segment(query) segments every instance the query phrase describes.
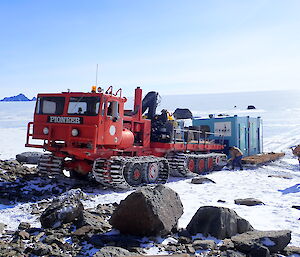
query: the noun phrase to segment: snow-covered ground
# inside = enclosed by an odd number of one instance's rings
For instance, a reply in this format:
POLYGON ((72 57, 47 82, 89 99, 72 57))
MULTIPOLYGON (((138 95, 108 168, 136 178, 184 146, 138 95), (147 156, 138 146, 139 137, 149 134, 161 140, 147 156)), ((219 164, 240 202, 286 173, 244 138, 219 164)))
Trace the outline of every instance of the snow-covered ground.
MULTIPOLYGON (((253 117, 260 116, 264 119, 264 151, 285 152, 286 156, 280 160, 268 165, 255 168, 247 168, 242 171, 234 171, 224 170, 207 175, 217 184, 194 185, 190 183, 190 179, 171 178, 167 185, 179 193, 184 206, 184 213, 179 222, 179 227, 185 227, 200 206, 209 205, 222 206, 232 208, 242 217, 248 220, 256 229, 263 230, 288 229, 292 230, 292 238, 291 245, 300 246, 300 211, 291 207, 295 205, 300 205, 300 171, 298 162, 292 154, 290 147, 300 143, 300 112, 299 92, 261 92, 245 94, 247 93, 216 95, 194 95, 190 97, 170 96, 163 97, 160 108, 173 110, 177 107, 189 107, 198 116, 204 116, 210 113, 220 114, 218 113, 236 114, 240 116, 249 115, 253 117), (252 197, 260 199, 265 205, 249 207, 234 204, 234 199, 252 197), (252 111, 246 111, 247 105, 254 105, 259 109, 252 111), (267 175, 283 175, 290 178, 269 177, 267 175), (224 200, 225 204, 217 201, 224 200)), ((27 122, 31 120, 35 103, 29 102, 21 103, 0 103, 0 159, 12 158, 18 153, 28 150, 24 148, 27 122)), ((15 229, 20 221, 28 221, 38 226, 40 225, 36 217, 30 215, 29 204, 19 204, 15 206, 0 206, 0 221, 6 223, 9 229, 15 229)), ((100 190, 93 193, 93 199, 84 202, 86 206, 93 207, 100 203, 119 202, 132 192, 118 192, 110 190, 100 190)))

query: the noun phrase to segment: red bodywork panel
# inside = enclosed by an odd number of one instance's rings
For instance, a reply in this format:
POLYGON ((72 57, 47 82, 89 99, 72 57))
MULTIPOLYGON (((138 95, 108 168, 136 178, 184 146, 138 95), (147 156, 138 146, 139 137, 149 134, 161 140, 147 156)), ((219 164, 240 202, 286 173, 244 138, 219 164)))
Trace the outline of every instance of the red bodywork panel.
POLYGON ((192 143, 187 144, 185 143, 164 143, 154 142, 156 143, 151 143, 151 148, 154 156, 163 156, 167 153, 171 151, 175 151, 176 152, 178 151, 183 152, 187 151, 196 152, 204 152, 217 151, 221 151, 224 149, 224 145, 216 144, 208 142, 192 143))
MULTIPOLYGON (((207 142, 193 143, 150 143, 151 127, 151 120, 142 118, 142 91, 139 87, 135 91, 135 96, 134 109, 128 117, 124 113, 124 104, 127 99, 121 96, 121 90, 118 90, 119 95, 112 93, 112 87, 105 93, 79 93, 41 94, 38 95, 37 105, 34 116, 34 121, 29 123, 28 126, 26 146, 31 147, 43 148, 53 153, 54 155, 64 157, 71 157, 77 160, 88 160, 92 161, 99 157, 104 158, 108 158, 114 155, 136 156, 153 155, 162 157, 171 151, 197 151, 206 152, 223 150, 224 146, 207 142), (97 111, 96 115, 86 115, 79 112, 79 114, 70 114, 68 108, 69 102, 77 99, 80 104, 83 98, 92 98, 99 99, 99 108, 95 102, 94 106, 97 111), (44 106, 47 101, 45 99, 54 97, 64 98, 63 110, 58 114, 50 114, 40 113, 42 100, 44 106), (36 139, 43 140, 41 144, 34 144, 29 141, 36 139), (78 130, 78 135, 72 135, 74 129, 78 130), (48 129, 48 133, 44 132, 48 129)), ((88 168, 80 165, 84 171, 88 168)), ((76 107, 77 101, 71 103, 76 107)))

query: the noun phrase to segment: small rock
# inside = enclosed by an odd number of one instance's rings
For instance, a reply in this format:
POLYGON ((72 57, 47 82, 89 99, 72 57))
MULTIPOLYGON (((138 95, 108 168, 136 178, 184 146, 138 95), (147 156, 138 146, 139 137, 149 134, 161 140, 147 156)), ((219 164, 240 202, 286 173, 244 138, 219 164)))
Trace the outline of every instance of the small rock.
POLYGON ((292 177, 290 177, 282 175, 268 175, 268 177, 279 178, 288 179, 292 179, 292 177))
POLYGON ((42 214, 40 218, 41 224, 44 228, 59 228, 62 224, 67 223, 73 221, 77 218, 82 217, 82 213, 84 208, 83 205, 79 199, 83 197, 82 196, 78 190, 70 190, 56 199, 53 200, 50 206, 49 205, 42 214))
MULTIPOLYGON (((186 248, 185 245, 177 245, 177 248, 176 253, 185 253, 186 252, 186 248)), ((184 256, 186 255, 181 255, 184 256)), ((180 254, 179 256, 181 256, 180 254)))
POLYGON ((33 241, 38 242, 39 242, 41 238, 45 235, 45 232, 41 232, 37 234, 38 235, 34 237, 33 241))
POLYGON ((144 248, 140 247, 130 247, 128 250, 133 253, 136 253, 140 255, 138 256, 142 255, 141 256, 145 255, 146 251, 145 253, 144 248))
POLYGON ((248 105, 247 108, 248 110, 255 109, 257 108, 253 105, 248 105))
POLYGON ((270 252, 268 248, 264 246, 260 245, 254 245, 251 249, 249 255, 249 257, 270 257, 270 252))
POLYGON ((281 251, 288 245, 291 239, 291 232, 290 230, 268 231, 259 231, 255 230, 257 231, 251 231, 240 234, 232 237, 231 240, 232 240, 234 244, 236 249, 243 252, 250 252, 252 248, 256 245, 261 245, 267 247, 271 253, 273 253, 281 251))
POLYGON ((197 250, 205 250, 210 249, 212 250, 216 248, 216 243, 212 240, 195 240, 192 244, 193 248, 197 250))
POLYGON ((140 237, 133 236, 127 235, 117 234, 119 235, 110 235, 98 234, 94 234, 96 235, 92 235, 89 239, 89 242, 97 247, 102 247, 108 244, 114 243, 114 245, 126 248, 128 249, 130 247, 139 247, 140 245, 140 237))
POLYGON ((82 215, 76 224, 77 227, 79 228, 83 226, 90 226, 91 229, 96 232, 103 233, 108 232, 112 228, 108 221, 101 216, 101 214, 99 214, 95 213, 95 214, 84 210, 82 213, 82 215))
POLYGON ((217 202, 223 203, 227 203, 225 202, 227 201, 219 199, 217 202))
POLYGON ((265 204, 261 201, 257 199, 253 198, 247 198, 243 199, 238 199, 234 200, 235 204, 241 205, 252 206, 259 205, 263 205, 265 204))
POLYGON ((28 250, 33 254, 38 256, 49 255, 51 253, 52 249, 52 247, 48 245, 42 243, 38 243, 34 244, 34 245, 33 249, 28 250))
POLYGON ((172 252, 176 252, 177 251, 177 247, 174 245, 167 245, 164 247, 166 251, 172 252))
POLYGON ((111 203, 109 204, 99 204, 96 208, 98 213, 102 215, 104 215, 111 216, 118 205, 117 203, 111 203))
POLYGON ((3 232, 7 225, 3 223, 0 223, 0 234, 3 232))
POLYGON ((239 252, 232 250, 227 250, 226 252, 222 252, 220 256, 221 257, 246 257, 246 255, 240 252, 239 252))
POLYGON ((178 236, 189 237, 187 238, 192 238, 190 234, 187 230, 186 228, 179 228, 178 232, 178 236))
POLYGON ((178 239, 178 243, 181 244, 188 244, 192 243, 192 239, 188 237, 182 236, 181 235, 178 239))
POLYGON ((293 255, 294 253, 294 255, 298 254, 300 257, 300 247, 292 246, 288 246, 284 248, 283 252, 284 254, 290 256, 288 255, 293 255))
POLYGON ((84 236, 88 233, 94 230, 93 229, 90 225, 86 225, 84 226, 83 226, 78 229, 74 232, 73 231, 73 235, 78 236, 84 236))
POLYGON ((30 223, 26 222, 21 222, 18 227, 19 230, 25 230, 30 228, 31 227, 30 223))
POLYGON ((234 249, 234 245, 232 241, 229 239, 224 239, 221 246, 218 248, 222 251, 226 251, 227 250, 234 249))
POLYGON ((23 230, 23 231, 18 232, 19 237, 24 240, 28 240, 30 237, 29 233, 23 230))
POLYGON ((128 256, 138 256, 138 254, 133 253, 128 251, 128 250, 118 247, 108 246, 100 248, 100 251, 97 252, 92 256, 97 257, 111 257, 128 256))
POLYGON ((300 210, 300 205, 294 205, 291 207, 299 210, 300 210))
POLYGON ((192 178, 191 183, 194 184, 198 184, 211 183, 215 183, 214 181, 206 177, 202 176, 200 176, 192 178))
POLYGON ((195 254, 195 249, 192 245, 188 244, 187 246, 186 244, 186 251, 188 254, 193 255, 195 254))
POLYGON ((43 241, 43 243, 47 244, 48 245, 56 244, 57 245, 60 247, 63 245, 64 245, 64 240, 57 237, 58 236, 52 235, 48 235, 48 237, 47 235, 43 241))

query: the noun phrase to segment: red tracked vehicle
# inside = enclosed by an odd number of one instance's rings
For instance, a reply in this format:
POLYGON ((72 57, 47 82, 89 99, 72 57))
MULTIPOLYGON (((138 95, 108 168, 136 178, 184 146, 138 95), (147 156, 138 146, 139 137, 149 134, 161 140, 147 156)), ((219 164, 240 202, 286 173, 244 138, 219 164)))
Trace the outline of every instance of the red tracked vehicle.
POLYGON ((112 86, 105 93, 99 88, 93 87, 92 91, 87 93, 77 92, 67 92, 51 94, 38 94, 34 117, 34 121, 28 124, 26 147, 42 148, 50 153, 42 157, 39 164, 39 169, 43 171, 60 172, 65 169, 75 176, 84 176, 92 172, 96 180, 104 185, 120 188, 125 188, 147 184, 157 184, 166 183, 170 174, 176 176, 185 176, 190 172, 200 173, 222 168, 225 164, 226 155, 221 153, 225 146, 208 141, 203 136, 203 131, 186 129, 181 119, 187 116, 179 112, 178 119, 172 119, 164 109, 160 115, 155 114, 158 94, 150 91, 142 101, 142 90, 138 87, 135 91, 134 106, 133 110, 124 110, 124 105, 127 100, 122 94, 122 89, 117 90, 114 94, 112 86), (33 144, 31 140, 42 139, 42 144, 33 144), (147 117, 141 116, 148 110, 147 117))

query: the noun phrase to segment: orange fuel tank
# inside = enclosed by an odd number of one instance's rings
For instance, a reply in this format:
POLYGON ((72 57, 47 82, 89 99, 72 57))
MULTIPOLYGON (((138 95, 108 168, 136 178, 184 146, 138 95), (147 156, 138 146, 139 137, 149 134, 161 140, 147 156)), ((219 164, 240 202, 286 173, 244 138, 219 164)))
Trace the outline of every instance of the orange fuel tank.
POLYGON ((132 146, 133 146, 134 141, 134 137, 133 133, 129 130, 127 129, 123 129, 122 134, 122 136, 120 144, 118 147, 119 148, 123 150, 132 146))

